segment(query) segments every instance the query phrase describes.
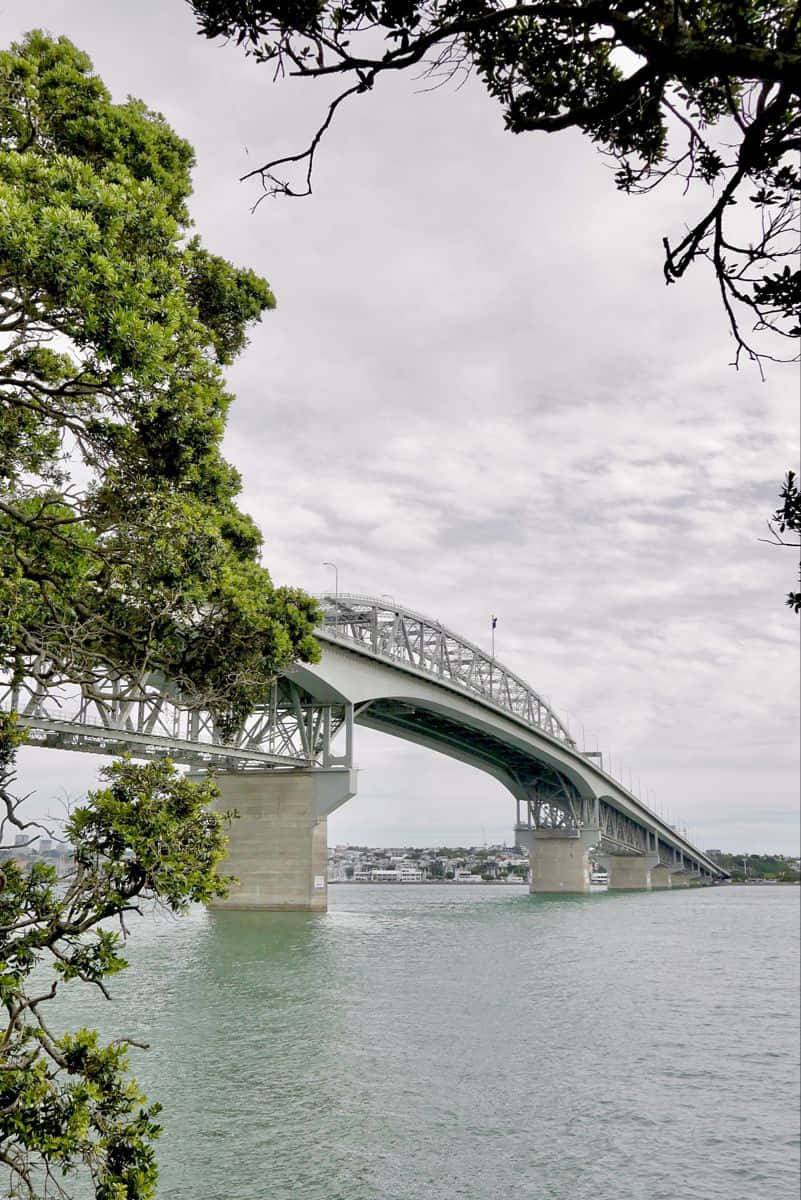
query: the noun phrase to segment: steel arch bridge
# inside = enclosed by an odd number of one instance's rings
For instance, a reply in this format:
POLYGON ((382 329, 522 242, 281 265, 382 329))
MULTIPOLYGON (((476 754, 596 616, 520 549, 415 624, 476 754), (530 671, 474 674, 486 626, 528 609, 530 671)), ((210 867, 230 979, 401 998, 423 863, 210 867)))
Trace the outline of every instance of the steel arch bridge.
POLYGON ((329 593, 318 598, 324 617, 316 633, 323 650, 321 664, 300 665, 274 682, 267 703, 253 712, 232 737, 223 740, 210 713, 186 705, 166 680, 154 674, 134 682, 103 674, 81 688, 66 684, 54 688, 43 663, 33 663, 29 678, 0 692, 0 709, 17 711, 33 745, 112 755, 128 752, 140 759, 167 755, 193 767, 215 766, 228 772, 349 771, 353 768, 353 726, 359 724, 424 745, 482 769, 504 783, 516 798, 518 839, 537 831, 578 837, 582 830, 596 829, 599 849, 618 856, 655 856, 655 861, 674 870, 685 868, 710 880, 726 875, 722 870, 604 770, 598 753, 582 751, 548 701, 530 685, 476 645, 418 612, 369 596, 329 593))

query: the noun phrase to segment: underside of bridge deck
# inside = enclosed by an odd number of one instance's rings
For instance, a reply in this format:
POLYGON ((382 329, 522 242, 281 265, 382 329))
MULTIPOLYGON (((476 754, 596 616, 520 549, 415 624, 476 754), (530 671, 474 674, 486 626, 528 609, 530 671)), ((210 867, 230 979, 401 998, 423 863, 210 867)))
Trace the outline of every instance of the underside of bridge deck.
POLYGON ((506 781, 515 793, 522 797, 533 793, 560 803, 567 809, 580 798, 577 788, 565 774, 549 764, 482 729, 469 727, 464 722, 422 705, 389 699, 373 701, 357 712, 356 723, 432 746, 461 759, 469 761, 506 781))

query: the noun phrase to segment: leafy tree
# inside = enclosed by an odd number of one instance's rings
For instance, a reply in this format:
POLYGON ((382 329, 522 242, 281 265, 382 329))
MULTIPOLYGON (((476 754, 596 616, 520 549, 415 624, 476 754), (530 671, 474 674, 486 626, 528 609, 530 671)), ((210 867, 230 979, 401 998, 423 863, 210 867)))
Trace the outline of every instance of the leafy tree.
POLYGON ((271 678, 293 660, 316 658, 314 601, 295 588, 275 588, 259 559, 261 539, 255 524, 235 506, 240 478, 219 452, 229 401, 221 371, 245 344, 247 327, 276 303, 266 281, 207 252, 192 234, 188 212, 192 149, 138 100, 115 106, 85 55, 67 41, 34 32, 0 58, 0 670, 95 685, 112 669, 123 679, 129 697, 157 672, 169 678, 189 703, 211 709, 225 732, 265 697, 271 678))
MULTIPOLYGON (((0 864, 0 1001, 6 1017, 0 1036, 0 1163, 6 1172, 11 1196, 64 1196, 67 1176, 90 1179, 98 1200, 144 1200, 155 1195, 156 1170, 152 1142, 159 1135, 159 1104, 148 1105, 127 1073, 128 1038, 103 1044, 94 1031, 54 1032, 42 1009, 73 978, 95 985, 108 997, 106 981, 128 965, 121 954, 125 913, 140 912, 143 900, 156 900, 178 914, 190 903, 226 894, 227 882, 215 872, 225 852, 221 818, 206 808, 218 792, 211 780, 196 785, 179 776, 167 760, 138 766, 124 760, 101 771, 108 783, 72 813, 65 830, 74 850, 75 868, 65 881, 58 881, 54 867, 42 861, 25 868, 10 858, 0 864), (110 918, 119 920, 121 933, 107 927, 110 918)), ((32 827, 21 819, 20 801, 12 793, 14 752, 22 739, 13 717, 0 713, 0 844, 11 831, 32 827)))
MULTIPOLYGON (((188 209, 192 149, 137 99, 115 105, 85 55, 65 39, 34 32, 0 55, 0 674, 13 682, 33 676, 45 689, 64 682, 102 699, 134 700, 153 682, 168 680, 186 705, 209 709, 225 737, 266 694, 274 675, 296 659, 315 660, 316 603, 296 588, 275 588, 260 561, 260 532, 236 504, 240 481, 219 450, 229 402, 221 371, 245 345, 247 329, 276 303, 266 281, 209 253, 192 232, 188 209)), ((126 1074, 126 1043, 101 1044, 95 1033, 56 1034, 41 1009, 63 984, 79 977, 105 990, 105 980, 124 966, 118 936, 102 924, 152 897, 174 911, 224 893, 226 883, 215 874, 224 846, 220 823, 205 807, 215 794, 214 784, 191 785, 164 762, 138 767, 124 761, 104 771, 107 783, 73 814, 65 830, 75 849, 75 870, 64 891, 47 863, 25 867, 11 860, 10 834, 32 831, 11 788, 20 735, 14 715, 0 714, 0 906, 0 997, 7 1019, 0 1033, 0 1161, 10 1172, 13 1195, 62 1194, 63 1172, 88 1171, 100 1200, 143 1200, 154 1195, 155 1168, 150 1144, 157 1131, 157 1106, 147 1107, 126 1074), (54 973, 51 985, 39 983, 47 962, 54 973)))
POLYGON ((307 149, 272 160, 253 171, 269 194, 310 195, 315 153, 339 106, 349 97, 371 91, 381 74, 404 71, 427 75, 434 86, 475 72, 502 108, 506 128, 515 133, 579 129, 616 163, 616 186, 630 194, 648 193, 670 178, 684 182, 684 192, 698 198, 696 210, 683 217, 682 233, 664 239, 664 277, 668 284, 680 279, 694 262, 705 258, 713 265, 721 297, 736 343, 735 359, 771 357, 743 326, 793 339, 800 333, 801 275, 798 266, 798 151, 801 144, 801 8, 796 0, 552 0, 308 0, 189 0, 205 36, 233 38, 260 62, 270 63, 276 77, 288 72, 306 78, 340 77, 344 82, 307 149), (276 171, 299 166, 303 180, 294 185, 276 171), (748 221, 740 216, 744 203, 751 209, 748 221))

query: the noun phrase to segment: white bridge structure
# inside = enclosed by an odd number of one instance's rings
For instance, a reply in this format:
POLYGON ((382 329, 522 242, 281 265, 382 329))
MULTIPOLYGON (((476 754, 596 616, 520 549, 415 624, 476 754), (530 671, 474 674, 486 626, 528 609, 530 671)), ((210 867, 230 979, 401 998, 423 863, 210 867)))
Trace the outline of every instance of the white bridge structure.
POLYGON ((229 827, 229 859, 226 866, 240 881, 222 907, 325 910, 327 902, 327 816, 356 793, 359 773, 354 766, 354 725, 363 725, 431 748, 483 770, 504 784, 516 800, 515 838, 530 853, 532 893, 588 893, 591 860, 607 865, 610 888, 644 889, 716 883, 728 877, 723 870, 604 770, 600 753, 581 750, 551 706, 531 686, 484 651, 431 619, 381 598, 327 593, 319 599, 324 619, 316 632, 323 653, 319 663, 298 665, 274 683, 268 702, 252 714, 232 737, 222 738, 210 713, 186 705, 165 679, 152 675, 135 682, 103 675, 80 687, 53 684, 45 664, 34 664, 26 680, 0 692, 0 708, 17 711, 33 745, 140 758, 166 755, 199 771, 214 767, 221 792, 219 807, 239 814, 229 827))

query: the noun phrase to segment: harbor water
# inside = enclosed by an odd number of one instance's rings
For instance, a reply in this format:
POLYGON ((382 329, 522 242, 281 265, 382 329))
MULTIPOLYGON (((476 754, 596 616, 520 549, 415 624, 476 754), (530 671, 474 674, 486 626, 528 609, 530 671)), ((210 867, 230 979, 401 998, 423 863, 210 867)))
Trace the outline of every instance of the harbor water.
POLYGON ((128 949, 130 969, 115 981, 112 1004, 80 988, 58 1014, 64 1028, 84 1024, 149 1042, 149 1051, 132 1051, 133 1072, 150 1098, 163 1103, 160 1200, 399 1200, 428 1196, 488 1200, 507 1195, 545 1200, 671 1200, 690 1195, 716 1200, 797 1200, 799 1184, 799 888, 738 887, 556 898, 532 897, 516 886, 338 886, 331 886, 326 915, 194 911, 180 920, 150 914, 134 925, 128 949))

